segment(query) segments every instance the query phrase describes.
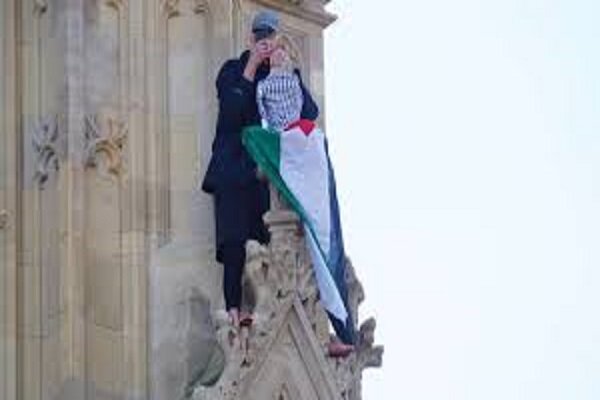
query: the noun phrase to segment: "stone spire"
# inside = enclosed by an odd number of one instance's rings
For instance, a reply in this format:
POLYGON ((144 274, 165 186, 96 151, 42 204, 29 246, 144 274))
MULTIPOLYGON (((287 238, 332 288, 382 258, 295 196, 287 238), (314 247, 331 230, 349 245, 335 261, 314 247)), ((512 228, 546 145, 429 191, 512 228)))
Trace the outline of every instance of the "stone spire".
MULTIPOLYGON (((255 314, 255 323, 249 327, 236 328, 230 322, 224 310, 217 311, 215 317, 218 341, 225 353, 225 367, 222 375, 214 386, 198 388, 194 395, 196 400, 258 400, 269 399, 302 400, 306 399, 337 400, 360 400, 362 372, 367 368, 381 366, 383 347, 374 345, 375 320, 371 318, 360 325, 357 350, 347 358, 337 359, 326 357, 329 334, 327 318, 319 302, 317 288, 312 266, 305 244, 299 218, 285 206, 275 190, 271 188, 272 209, 266 214, 265 219, 271 233, 271 242, 267 247, 250 241, 247 246, 247 263, 245 271, 245 306, 255 314)), ((364 297, 363 289, 348 259, 348 281, 350 310, 357 321, 358 308, 364 297)))

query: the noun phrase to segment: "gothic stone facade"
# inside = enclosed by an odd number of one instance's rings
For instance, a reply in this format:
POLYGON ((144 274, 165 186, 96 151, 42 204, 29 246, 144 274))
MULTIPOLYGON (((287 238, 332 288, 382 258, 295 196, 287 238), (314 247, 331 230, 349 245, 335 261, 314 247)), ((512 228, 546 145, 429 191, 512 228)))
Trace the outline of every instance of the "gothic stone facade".
MULTIPOLYGON (((295 217, 276 201, 267 218, 274 240, 268 248, 248 243, 247 293, 258 318, 253 328, 237 331, 223 317, 220 289, 221 269, 214 263, 212 201, 195 187, 208 161, 216 114, 214 79, 221 62, 244 49, 249 21, 256 9, 269 6, 282 12, 284 31, 300 52, 303 72, 319 104, 323 106, 323 29, 334 20, 324 9, 327 0, 1 0, 0 11, 0 396, 3 400, 180 399, 359 399, 362 368, 380 364, 382 348, 373 346, 374 320, 362 324, 359 351, 348 359, 337 363, 325 357, 323 347, 328 339, 327 322, 317 302, 313 278, 295 217)), ((355 276, 350 273, 353 313, 362 299, 362 290, 355 276)))

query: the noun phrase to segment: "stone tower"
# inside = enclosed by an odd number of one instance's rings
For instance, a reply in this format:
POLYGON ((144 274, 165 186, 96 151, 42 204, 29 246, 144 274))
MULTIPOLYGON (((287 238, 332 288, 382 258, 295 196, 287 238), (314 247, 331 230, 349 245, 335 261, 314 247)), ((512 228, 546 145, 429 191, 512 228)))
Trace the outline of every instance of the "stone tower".
MULTIPOLYGON (((0 400, 181 399, 359 399, 362 369, 380 364, 382 349, 373 345, 374 320, 362 323, 357 353, 343 361, 328 360, 323 350, 329 334, 327 321, 319 305, 309 263, 296 220, 273 192, 273 208, 265 217, 274 238, 268 248, 249 242, 246 288, 258 319, 252 328, 236 330, 223 319, 220 287, 221 269, 214 261, 212 201, 196 188, 208 161, 216 116, 214 82, 220 63, 243 50, 250 20, 257 9, 268 7, 281 11, 283 31, 300 53, 304 79, 323 110, 323 31, 335 18, 324 10, 327 0, 0 0, 0 400)), ((355 315, 364 294, 353 272, 349 275, 352 311, 355 315)))

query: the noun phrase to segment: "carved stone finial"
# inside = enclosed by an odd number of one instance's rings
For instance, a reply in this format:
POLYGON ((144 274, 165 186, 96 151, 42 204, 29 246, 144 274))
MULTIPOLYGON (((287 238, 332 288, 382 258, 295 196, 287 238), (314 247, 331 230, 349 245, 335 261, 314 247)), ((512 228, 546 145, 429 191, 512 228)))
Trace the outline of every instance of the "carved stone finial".
POLYGON ((193 10, 195 14, 200 14, 206 12, 208 9, 208 4, 207 0, 194 0, 193 6, 193 10))
POLYGON ((4 229, 8 227, 9 219, 9 214, 7 210, 0 210, 0 229, 4 229))
POLYGON ((358 363, 361 369, 372 368, 378 368, 382 366, 382 359, 384 350, 382 346, 374 346, 374 334, 376 327, 376 321, 374 318, 370 318, 361 325, 359 332, 359 343, 357 347, 358 363))
POLYGON ((363 287, 357 277, 356 272, 350 258, 346 258, 346 262, 347 274, 346 278, 348 289, 348 301, 350 310, 354 321, 358 321, 358 311, 360 306, 364 300, 365 296, 363 287))
POLYGON ((34 15, 39 16, 43 15, 47 11, 48 7, 48 3, 47 0, 34 0, 33 7, 33 11, 34 15))
POLYGON ((58 118, 56 115, 43 119, 33 133, 33 146, 36 156, 36 171, 34 177, 42 189, 49 176, 51 170, 59 171, 59 156, 60 154, 58 118))
POLYGON ((175 17, 179 15, 180 14, 179 7, 179 0, 163 0, 162 5, 161 7, 165 15, 169 18, 175 17))
MULTIPOLYGON (((336 375, 337 381, 342 394, 342 398, 346 400, 361 400, 361 384, 363 371, 368 368, 376 368, 381 367, 384 349, 383 346, 374 346, 375 340, 376 319, 370 318, 360 325, 355 351, 351 356, 345 359, 333 359, 329 361, 332 369, 336 375)), ((350 311, 355 321, 358 321, 358 309, 364 298, 364 291, 362 286, 356 275, 355 269, 349 259, 347 261, 347 281, 350 311)))
POLYGON ((85 117, 85 137, 86 141, 85 152, 85 162, 87 167, 95 167, 104 166, 104 172, 115 176, 119 176, 124 172, 123 161, 123 149, 127 135, 127 129, 125 123, 119 119, 112 117, 102 117, 95 115, 91 115, 85 117))
POLYGON ((105 0, 107 5, 117 10, 119 10, 123 8, 126 0, 105 0))
POLYGON ((184 0, 183 3, 179 0, 162 0, 161 7, 162 10, 167 19, 177 17, 184 13, 188 13, 192 12, 197 15, 207 12, 209 9, 209 4, 207 0, 184 0))

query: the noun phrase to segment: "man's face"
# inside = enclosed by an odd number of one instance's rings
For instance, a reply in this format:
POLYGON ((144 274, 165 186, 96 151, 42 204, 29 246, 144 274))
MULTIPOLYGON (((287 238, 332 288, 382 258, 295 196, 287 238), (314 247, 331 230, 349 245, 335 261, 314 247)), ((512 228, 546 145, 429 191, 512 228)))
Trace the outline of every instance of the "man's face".
POLYGON ((270 36, 256 41, 255 42, 255 43, 259 51, 268 57, 272 53, 275 48, 276 40, 275 41, 275 36, 274 34, 270 36))

